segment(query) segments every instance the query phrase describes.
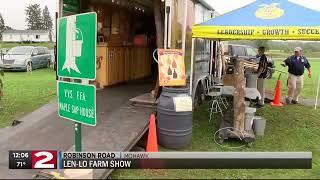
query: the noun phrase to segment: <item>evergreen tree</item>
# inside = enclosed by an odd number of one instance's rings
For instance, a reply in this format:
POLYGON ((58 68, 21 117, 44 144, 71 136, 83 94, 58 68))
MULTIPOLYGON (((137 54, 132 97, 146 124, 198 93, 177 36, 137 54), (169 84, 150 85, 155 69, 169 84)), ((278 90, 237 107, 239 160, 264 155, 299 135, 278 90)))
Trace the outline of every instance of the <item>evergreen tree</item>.
POLYGON ((43 29, 43 23, 42 18, 40 5, 38 4, 32 4, 27 7, 25 11, 26 16, 26 20, 27 26, 29 30, 39 30, 43 29))
POLYGON ((42 13, 42 17, 43 23, 42 21, 43 26, 43 30, 46 30, 51 31, 53 27, 53 21, 51 15, 50 17, 50 13, 49 10, 47 6, 44 7, 46 8, 44 8, 42 13))
POLYGON ((52 40, 52 35, 53 21, 50 15, 50 14, 49 10, 47 6, 44 7, 46 8, 44 8, 42 13, 42 17, 43 23, 42 21, 43 29, 44 30, 50 31, 49 32, 49 37, 51 42, 52 40))
POLYGON ((2 39, 2 34, 4 30, 5 32, 6 28, 5 23, 3 18, 1 14, 0 15, 0 39, 2 39))

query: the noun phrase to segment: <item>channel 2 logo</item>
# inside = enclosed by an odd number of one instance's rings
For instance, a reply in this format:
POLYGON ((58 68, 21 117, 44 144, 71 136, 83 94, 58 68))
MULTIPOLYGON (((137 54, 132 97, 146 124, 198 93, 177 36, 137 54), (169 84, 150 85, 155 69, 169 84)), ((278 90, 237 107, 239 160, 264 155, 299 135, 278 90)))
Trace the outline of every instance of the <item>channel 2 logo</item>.
POLYGON ((33 151, 31 152, 32 156, 32 169, 56 169, 57 167, 57 151, 45 151, 41 150, 43 151, 33 151))

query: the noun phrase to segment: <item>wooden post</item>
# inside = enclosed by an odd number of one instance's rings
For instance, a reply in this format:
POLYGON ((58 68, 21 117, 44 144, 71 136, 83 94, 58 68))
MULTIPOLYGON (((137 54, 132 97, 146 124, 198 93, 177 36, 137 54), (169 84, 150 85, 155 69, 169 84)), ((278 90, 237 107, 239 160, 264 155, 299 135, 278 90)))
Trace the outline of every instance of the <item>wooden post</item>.
POLYGON ((245 87, 244 68, 244 61, 242 60, 237 59, 236 61, 235 59, 235 67, 234 78, 235 82, 234 101, 234 128, 241 131, 242 132, 244 131, 245 111, 245 87))
MULTIPOLYGON (((162 2, 159 0, 153 0, 154 12, 155 25, 156 29, 157 39, 157 48, 163 48, 164 44, 164 27, 163 18, 164 10, 163 12, 162 2)), ((157 80, 154 88, 155 94, 154 92, 154 97, 157 99, 160 95, 161 91, 161 87, 159 85, 158 74, 157 76, 157 80)))

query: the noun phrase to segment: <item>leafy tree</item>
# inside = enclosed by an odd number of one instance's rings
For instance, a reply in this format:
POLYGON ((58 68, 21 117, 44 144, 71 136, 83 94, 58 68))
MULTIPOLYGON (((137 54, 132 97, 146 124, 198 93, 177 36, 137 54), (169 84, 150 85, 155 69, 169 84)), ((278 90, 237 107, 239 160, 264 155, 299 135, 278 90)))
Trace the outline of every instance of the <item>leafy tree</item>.
POLYGON ((269 47, 268 41, 264 40, 258 40, 254 41, 254 43, 257 48, 262 46, 265 47, 266 51, 267 49, 268 51, 269 47))
POLYGON ((26 16, 26 20, 27 26, 29 30, 41 30, 43 27, 43 23, 42 18, 40 5, 38 4, 32 4, 27 7, 25 11, 26 16))

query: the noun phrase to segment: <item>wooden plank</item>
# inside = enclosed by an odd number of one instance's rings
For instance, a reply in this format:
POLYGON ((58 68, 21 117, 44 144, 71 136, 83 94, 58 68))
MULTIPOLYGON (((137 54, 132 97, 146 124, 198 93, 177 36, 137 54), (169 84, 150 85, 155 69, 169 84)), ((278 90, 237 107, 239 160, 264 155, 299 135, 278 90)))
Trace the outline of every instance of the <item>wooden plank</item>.
POLYGON ((133 80, 134 79, 134 75, 135 69, 133 61, 133 57, 135 57, 135 48, 132 48, 131 52, 132 50, 131 55, 129 60, 130 62, 129 61, 130 65, 130 73, 129 80, 133 80))
POLYGON ((125 73, 124 75, 125 71, 125 51, 124 47, 120 47, 122 48, 119 48, 120 52, 120 59, 119 66, 120 64, 119 69, 119 76, 120 74, 119 80, 120 82, 124 82, 125 80, 125 73))
POLYGON ((109 48, 106 48, 106 63, 105 61, 106 65, 106 70, 105 74, 106 78, 106 85, 107 87, 110 83, 109 74, 109 60, 110 62, 109 55, 109 48))
POLYGON ((116 55, 114 60, 115 66, 114 72, 115 74, 115 84, 119 83, 119 68, 120 56, 120 52, 118 47, 116 48, 115 49, 115 53, 116 55))
POLYGON ((113 72, 112 74, 113 69, 112 65, 114 53, 112 48, 109 48, 108 61, 109 59, 108 64, 108 78, 109 84, 107 85, 112 85, 113 83, 113 72))
POLYGON ((139 103, 141 104, 156 105, 157 105, 157 101, 156 100, 152 95, 151 93, 145 93, 130 99, 129 101, 132 103, 139 104, 139 103))
POLYGON ((105 75, 107 71, 106 67, 107 55, 107 48, 105 47, 97 47, 97 57, 96 61, 98 62, 97 65, 97 75, 96 80, 97 84, 100 84, 96 87, 101 88, 107 85, 107 79, 106 75, 105 75))
POLYGON ((130 47, 127 47, 125 50, 125 81, 128 81, 129 80, 130 72, 130 47))
POLYGON ((233 123, 235 128, 241 131, 241 132, 244 131, 245 111, 245 98, 244 100, 245 94, 245 87, 244 68, 244 61, 240 60, 236 60, 235 67, 235 71, 234 75, 235 83, 234 102, 234 121, 233 123))

